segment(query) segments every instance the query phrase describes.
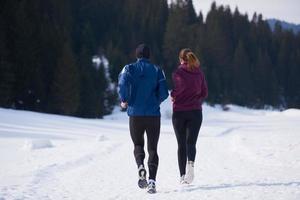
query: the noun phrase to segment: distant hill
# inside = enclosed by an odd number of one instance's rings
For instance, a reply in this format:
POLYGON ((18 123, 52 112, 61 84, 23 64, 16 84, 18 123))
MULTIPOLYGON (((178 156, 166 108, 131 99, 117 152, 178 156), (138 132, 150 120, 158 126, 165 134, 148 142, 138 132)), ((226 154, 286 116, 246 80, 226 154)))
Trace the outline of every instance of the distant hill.
POLYGON ((300 31, 300 24, 296 24, 290 23, 283 21, 275 19, 267 19, 266 21, 268 22, 272 30, 274 30, 275 24, 277 21, 281 23, 282 28, 286 30, 291 30, 295 32, 293 33, 299 33, 300 31))

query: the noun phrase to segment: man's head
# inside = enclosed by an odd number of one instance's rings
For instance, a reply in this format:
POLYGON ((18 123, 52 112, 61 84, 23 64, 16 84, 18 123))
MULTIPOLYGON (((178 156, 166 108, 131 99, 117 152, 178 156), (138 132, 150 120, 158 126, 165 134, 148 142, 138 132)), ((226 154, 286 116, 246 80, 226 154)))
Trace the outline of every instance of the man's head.
POLYGON ((150 48, 145 44, 140 44, 136 49, 136 57, 139 58, 144 58, 149 59, 150 57, 150 48))

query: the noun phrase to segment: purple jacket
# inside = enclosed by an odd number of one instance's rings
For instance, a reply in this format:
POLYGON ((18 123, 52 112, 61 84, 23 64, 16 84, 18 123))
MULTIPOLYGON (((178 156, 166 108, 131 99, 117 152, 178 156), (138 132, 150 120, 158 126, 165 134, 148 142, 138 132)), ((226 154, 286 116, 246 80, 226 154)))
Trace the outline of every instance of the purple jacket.
POLYGON ((173 111, 181 111, 198 110, 202 110, 202 101, 206 98, 208 94, 208 90, 207 85, 204 74, 200 68, 198 68, 192 71, 188 69, 186 64, 181 64, 178 68, 173 74, 172 79, 173 77, 174 88, 171 93, 171 97, 173 98, 173 111))

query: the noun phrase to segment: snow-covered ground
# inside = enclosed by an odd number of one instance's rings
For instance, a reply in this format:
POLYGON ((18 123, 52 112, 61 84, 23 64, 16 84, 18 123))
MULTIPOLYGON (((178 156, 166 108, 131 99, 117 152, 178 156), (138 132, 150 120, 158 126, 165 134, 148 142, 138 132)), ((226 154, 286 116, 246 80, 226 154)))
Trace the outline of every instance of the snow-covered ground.
POLYGON ((172 200, 176 199, 235 200, 249 199, 254 200, 300 200, 300 110, 288 110, 283 112, 260 110, 252 110, 235 106, 230 106, 230 111, 225 112, 217 107, 213 108, 205 105, 203 109, 204 120, 197 144, 197 153, 195 167, 196 178, 192 185, 186 186, 179 185, 179 173, 177 163, 177 146, 171 122, 171 103, 168 101, 162 104, 162 125, 159 146, 160 163, 157 178, 157 194, 151 195, 137 187, 137 172, 133 156, 133 147, 129 134, 127 116, 116 109, 114 113, 101 120, 97 119, 91 120, 4 109, 0 109, 0 200, 59 200, 63 199, 76 200, 153 199, 172 200))

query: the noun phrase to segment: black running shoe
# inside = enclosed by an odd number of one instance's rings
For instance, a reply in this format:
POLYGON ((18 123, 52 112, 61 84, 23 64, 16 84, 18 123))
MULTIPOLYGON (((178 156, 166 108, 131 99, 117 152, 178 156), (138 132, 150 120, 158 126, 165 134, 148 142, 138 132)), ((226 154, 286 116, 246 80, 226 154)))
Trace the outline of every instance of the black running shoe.
POLYGON ((146 171, 143 165, 140 165, 138 169, 138 174, 139 178, 138 182, 138 186, 143 189, 147 188, 148 184, 146 178, 146 171))

